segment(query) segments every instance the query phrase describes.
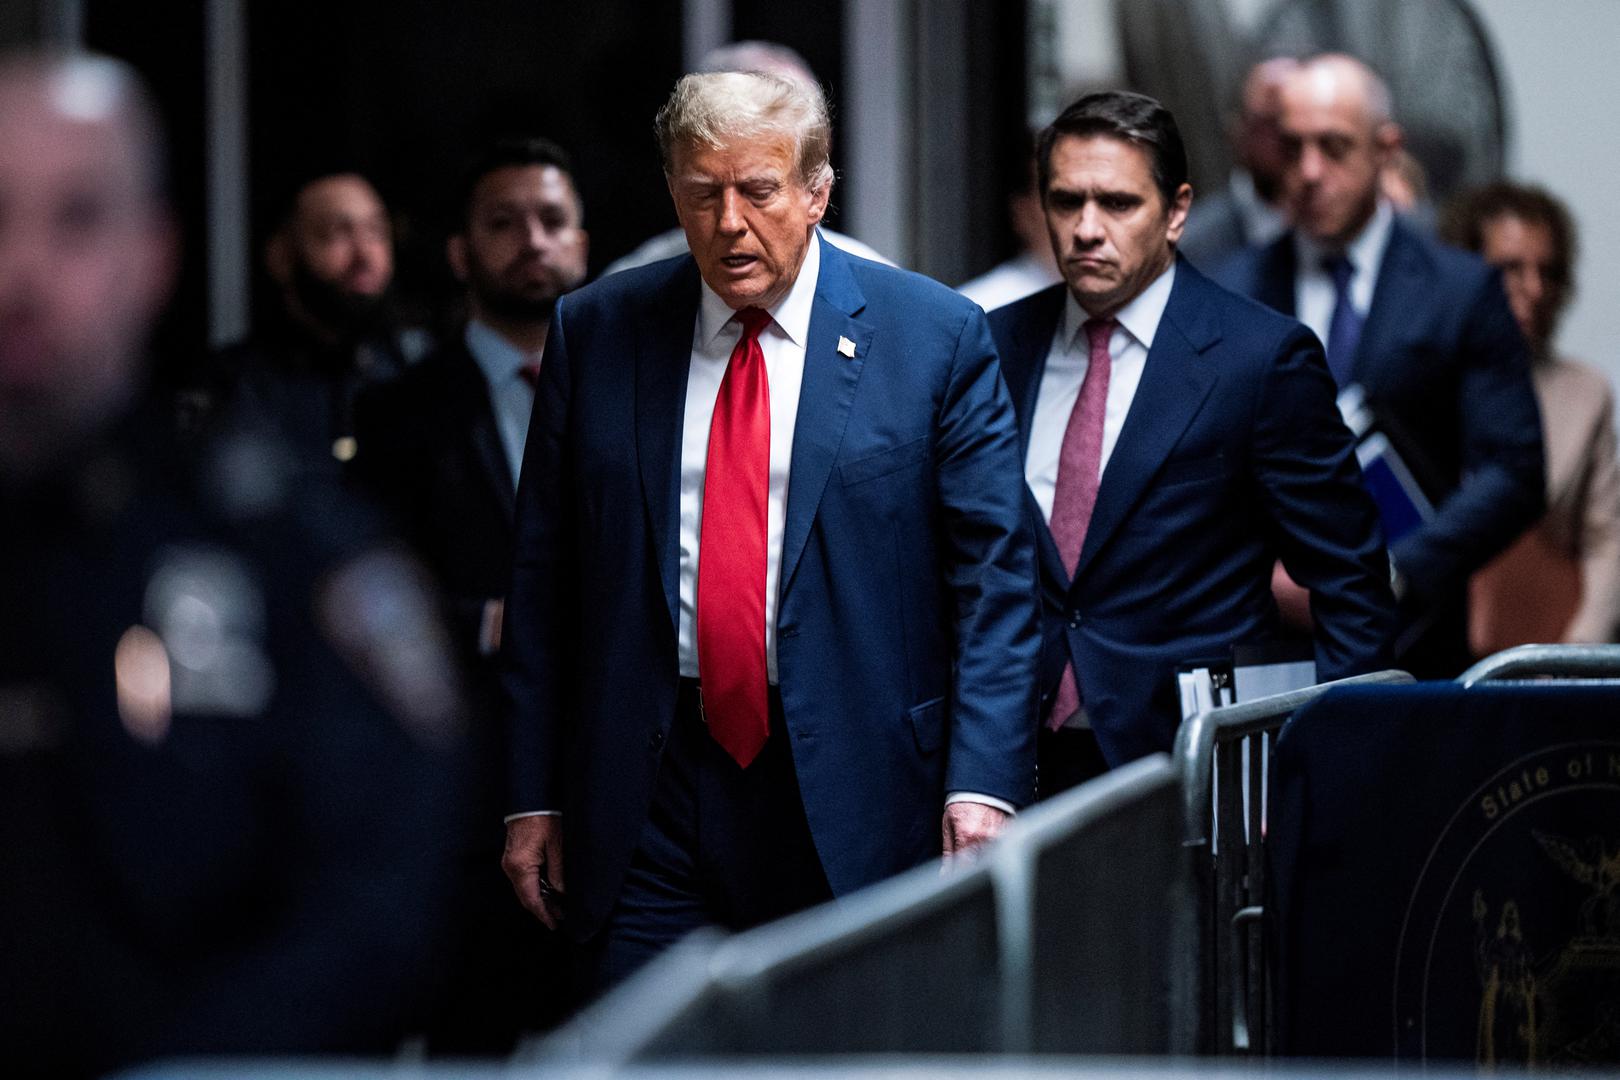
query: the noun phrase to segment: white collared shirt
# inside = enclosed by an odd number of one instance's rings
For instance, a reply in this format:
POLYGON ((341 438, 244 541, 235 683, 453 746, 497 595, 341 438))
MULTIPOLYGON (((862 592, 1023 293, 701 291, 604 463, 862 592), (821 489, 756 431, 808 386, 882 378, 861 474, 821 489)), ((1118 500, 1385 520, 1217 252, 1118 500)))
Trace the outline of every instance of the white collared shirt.
MULTIPOLYGON (((678 655, 680 674, 694 679, 699 676, 696 639, 696 592, 705 470, 712 414, 732 351, 742 334, 732 309, 703 282, 693 342, 686 394, 680 463, 679 596, 678 655)), ((769 310, 773 320, 760 334, 770 399, 770 460, 767 523, 767 551, 765 617, 768 679, 777 683, 776 627, 781 559, 791 458, 809 327, 820 266, 819 238, 813 234, 799 273, 788 294, 769 310)))
MULTIPOLYGON (((1089 317, 1071 292, 1067 295, 1064 313, 1054 334, 1032 415, 1026 461, 1026 480, 1046 520, 1050 522, 1063 438, 1090 363, 1088 338, 1081 328, 1089 317)), ((1110 338, 1111 371, 1105 406, 1104 427, 1099 476, 1106 470, 1145 368, 1145 362, 1172 291, 1176 265, 1172 264, 1114 316, 1118 324, 1110 338)))
MULTIPOLYGON (((1338 296, 1331 275, 1321 267, 1323 258, 1333 253, 1296 229, 1294 240, 1297 261, 1295 307, 1297 319, 1311 329, 1325 346, 1338 296)), ((1344 251, 1353 267, 1350 289, 1351 306, 1364 320, 1370 310, 1378 275, 1393 223, 1393 209, 1381 198, 1373 216, 1344 251)))
POLYGON ((468 322, 464 334, 466 347, 485 377, 497 430, 515 490, 519 474, 527 431, 534 401, 534 389, 520 374, 521 367, 539 359, 518 348, 490 327, 475 319, 468 322))

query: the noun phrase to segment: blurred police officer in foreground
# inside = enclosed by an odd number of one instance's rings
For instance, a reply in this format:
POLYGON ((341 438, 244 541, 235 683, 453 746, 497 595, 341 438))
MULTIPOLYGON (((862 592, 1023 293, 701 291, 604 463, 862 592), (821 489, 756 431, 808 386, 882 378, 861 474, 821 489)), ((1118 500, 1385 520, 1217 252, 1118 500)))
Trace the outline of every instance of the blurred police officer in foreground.
POLYGON ((0 1041, 7 1073, 88 1074, 157 1056, 200 1053, 389 1052, 407 1026, 445 885, 446 814, 458 756, 457 695, 438 623, 408 564, 379 545, 339 495, 306 481, 294 491, 289 457, 260 436, 222 434, 197 452, 177 453, 165 411, 142 404, 142 340, 169 292, 178 245, 161 196, 161 144, 150 107, 129 70, 101 57, 0 57, 0 959, 0 1041))

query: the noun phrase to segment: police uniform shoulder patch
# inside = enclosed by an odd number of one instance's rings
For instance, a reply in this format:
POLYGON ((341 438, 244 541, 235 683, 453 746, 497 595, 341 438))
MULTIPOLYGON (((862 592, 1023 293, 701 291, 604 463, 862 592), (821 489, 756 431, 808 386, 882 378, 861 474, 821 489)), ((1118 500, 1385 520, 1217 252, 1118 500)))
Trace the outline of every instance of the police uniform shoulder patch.
POLYGON ((267 651, 265 598, 257 578, 243 558, 227 549, 201 546, 170 546, 159 551, 145 589, 142 617, 167 657, 170 706, 177 717, 189 714, 243 717, 258 715, 267 710, 275 688, 275 673, 267 651))
POLYGON ((327 576, 317 590, 316 609, 320 628, 337 653, 415 737, 428 744, 443 744, 458 737, 461 730, 461 688, 448 637, 432 597, 425 572, 412 559, 398 551, 380 547, 348 561, 327 576))

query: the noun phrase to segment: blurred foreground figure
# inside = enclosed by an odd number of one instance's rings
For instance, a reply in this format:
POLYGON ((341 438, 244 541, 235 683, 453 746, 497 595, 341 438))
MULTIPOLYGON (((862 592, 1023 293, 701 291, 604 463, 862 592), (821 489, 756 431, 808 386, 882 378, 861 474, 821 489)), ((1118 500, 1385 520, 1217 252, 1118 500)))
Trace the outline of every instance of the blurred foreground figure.
POLYGON ((374 546, 335 492, 306 483, 294 490, 286 456, 266 440, 237 435, 180 454, 164 409, 142 402, 142 343, 173 278, 176 242, 161 196, 161 147, 153 116, 131 72, 106 58, 0 58, 0 920, 0 1038, 8 1074, 89 1075, 156 1056, 205 1053, 388 1052, 406 1029, 444 886, 446 813, 456 742, 456 692, 441 634, 406 562, 374 546))
POLYGON ((446 245, 450 267, 466 286, 470 318, 463 332, 398 380, 372 389, 357 402, 356 423, 361 450, 353 463, 447 591, 457 648, 471 677, 475 722, 468 734, 475 776, 467 832, 461 841, 460 904, 454 923, 457 942, 428 1034, 430 1050, 461 1054, 509 1052, 520 1033, 560 1020, 562 980, 541 975, 561 965, 561 939, 522 911, 499 868, 507 759, 497 665, 501 621, 511 573, 515 492, 540 364, 556 301, 585 277, 588 244, 569 160, 560 148, 541 138, 507 138, 486 147, 462 181, 460 224, 446 245))
MULTIPOLYGON (((1403 143, 1387 87, 1362 61, 1333 53, 1304 61, 1283 85, 1279 120, 1286 160, 1284 192, 1294 228, 1267 246, 1246 249, 1215 272, 1221 283, 1300 320, 1324 342, 1329 368, 1341 390, 1361 399, 1420 487, 1427 507, 1393 513, 1388 499, 1381 506, 1401 618, 1394 660, 1420 678, 1451 678, 1468 663, 1466 594, 1469 576, 1541 515, 1544 483, 1540 428, 1524 345, 1496 273, 1472 256, 1434 242, 1394 212, 1382 184, 1403 143)), ((1296 621, 1308 621, 1300 587, 1279 572, 1275 584, 1280 604, 1296 621)))
POLYGON ((1553 342, 1559 319, 1572 294, 1576 241, 1574 226, 1564 205, 1544 191, 1501 181, 1464 196, 1448 216, 1444 231, 1447 241, 1477 252, 1502 273, 1510 305, 1531 350, 1531 374, 1543 419, 1547 480, 1547 513, 1537 525, 1474 578, 1470 600, 1470 645, 1478 656, 1528 642, 1605 642, 1613 639, 1620 612, 1620 469, 1617 465, 1612 396, 1608 378, 1595 367, 1557 355, 1553 342))
POLYGON ((387 208, 370 181, 354 172, 339 172, 310 178, 296 190, 267 247, 266 266, 280 293, 281 309, 255 335, 223 350, 217 358, 215 398, 267 418, 304 451, 347 463, 357 450, 352 414, 355 400, 364 387, 394 379, 427 349, 425 335, 400 329, 393 311, 390 289, 394 277, 392 225, 387 208))

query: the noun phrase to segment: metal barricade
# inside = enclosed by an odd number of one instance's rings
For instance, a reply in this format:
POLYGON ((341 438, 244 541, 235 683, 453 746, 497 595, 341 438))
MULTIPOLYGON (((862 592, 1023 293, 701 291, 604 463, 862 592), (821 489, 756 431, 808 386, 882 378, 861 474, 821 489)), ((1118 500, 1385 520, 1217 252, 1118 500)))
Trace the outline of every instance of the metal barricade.
POLYGON ((1161 753, 1115 770, 1028 811, 976 863, 942 874, 937 865, 924 866, 845 898, 734 936, 693 935, 532 1050, 535 1061, 604 1065, 794 1055, 1190 1052, 1192 1028, 1183 981, 1190 931, 1176 931, 1188 908, 1185 860, 1172 842, 1181 806, 1177 772, 1161 753))
POLYGON ((1190 918, 1191 888, 1186 862, 1173 842, 1181 806, 1177 774, 1167 755, 1159 754, 1128 764, 1030 809, 996 845, 991 856, 1002 914, 1006 998, 1004 1052, 1046 1054, 1191 1054, 1196 1047, 1195 974, 1188 960, 1196 930, 1190 918))
POLYGON ((1183 841, 1192 865, 1197 925, 1197 1013, 1202 1019, 1196 1042, 1200 1052, 1222 1054, 1266 1054, 1270 1010, 1261 922, 1264 912, 1264 794, 1267 765, 1275 735, 1294 712, 1336 686, 1407 683, 1415 680, 1407 672, 1391 670, 1326 683, 1199 713, 1184 722, 1177 733, 1174 756, 1181 777, 1183 841))
POLYGON ((1477 662, 1455 680, 1466 687, 1489 681, 1519 680, 1550 677, 1565 680, 1620 682, 1620 645, 1533 644, 1512 647, 1477 662))

